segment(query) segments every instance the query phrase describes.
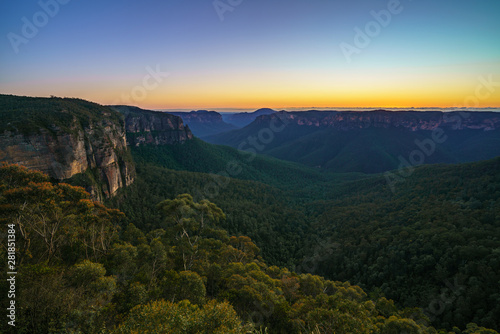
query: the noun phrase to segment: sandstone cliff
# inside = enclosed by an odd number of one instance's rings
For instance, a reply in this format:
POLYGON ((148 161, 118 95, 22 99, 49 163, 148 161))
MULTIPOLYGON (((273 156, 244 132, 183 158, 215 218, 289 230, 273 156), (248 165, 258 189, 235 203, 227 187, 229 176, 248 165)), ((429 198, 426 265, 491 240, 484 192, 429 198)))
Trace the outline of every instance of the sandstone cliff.
POLYGON ((122 113, 125 117, 125 127, 127 135, 127 144, 133 146, 138 146, 146 144, 157 145, 164 145, 182 143, 193 138, 193 135, 188 127, 184 125, 181 118, 167 113, 141 109, 136 107, 126 106, 112 106, 113 109, 122 113))
POLYGON ((95 199, 113 196, 119 188, 129 185, 134 181, 135 169, 126 145, 124 122, 119 114, 108 108, 82 100, 53 98, 35 98, 0 95, 0 113, 3 121, 0 130, 0 161, 22 165, 32 169, 43 171, 56 180, 66 180, 75 177, 80 179, 72 183, 85 186, 95 199))

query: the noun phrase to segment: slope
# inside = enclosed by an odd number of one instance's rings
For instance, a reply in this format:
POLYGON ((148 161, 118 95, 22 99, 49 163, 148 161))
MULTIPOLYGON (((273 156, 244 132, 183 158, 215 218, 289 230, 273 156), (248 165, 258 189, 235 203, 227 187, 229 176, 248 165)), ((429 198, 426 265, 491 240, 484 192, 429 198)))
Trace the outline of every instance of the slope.
POLYGON ((293 163, 234 149, 226 146, 212 145, 195 138, 180 145, 151 146, 149 145, 131 148, 136 162, 141 163, 149 163, 171 169, 216 174, 217 183, 224 182, 224 178, 230 177, 240 179, 258 181, 274 186, 291 187, 298 187, 303 186, 312 181, 316 182, 328 179, 330 176, 312 168, 293 163))
POLYGON ((310 229, 316 233, 310 236, 309 261, 313 260, 317 274, 341 280, 348 280, 369 290, 376 289, 405 306, 419 306, 425 308, 428 315, 440 327, 450 327, 452 323, 462 326, 466 322, 472 321, 498 329, 500 325, 500 291, 499 287, 500 273, 500 157, 490 161, 450 166, 441 165, 423 166, 415 169, 411 176, 401 181, 392 192, 383 176, 338 185, 329 195, 330 200, 311 203, 316 214, 310 229), (319 238, 325 246, 315 250, 319 238), (324 256, 314 257, 317 252, 324 256))
POLYGON ((234 159, 241 159, 241 153, 226 147, 213 146, 197 140, 192 142, 193 147, 182 145, 164 147, 159 152, 154 148, 132 151, 138 162, 138 181, 111 202, 148 230, 161 226, 161 219, 155 211, 154 204, 162 199, 188 192, 199 198, 207 197, 223 209, 228 217, 223 227, 233 234, 250 236, 262 250, 263 257, 271 264, 285 265, 297 272, 312 272, 336 280, 347 280, 377 294, 384 294, 404 306, 421 306, 436 326, 451 329, 452 324, 463 326, 472 321, 486 327, 499 328, 496 318, 500 318, 498 282, 500 278, 500 230, 500 159, 461 165, 435 165, 415 167, 411 175, 397 183, 394 194, 384 175, 328 174, 271 159, 259 157, 247 165, 239 160, 243 170, 237 176, 240 180, 230 178, 222 180, 199 171, 218 170, 234 159), (443 303, 443 308, 436 311, 436 303, 443 303), (258 160, 263 164, 259 169, 255 164, 258 160), (217 191, 204 191, 215 187, 217 191))

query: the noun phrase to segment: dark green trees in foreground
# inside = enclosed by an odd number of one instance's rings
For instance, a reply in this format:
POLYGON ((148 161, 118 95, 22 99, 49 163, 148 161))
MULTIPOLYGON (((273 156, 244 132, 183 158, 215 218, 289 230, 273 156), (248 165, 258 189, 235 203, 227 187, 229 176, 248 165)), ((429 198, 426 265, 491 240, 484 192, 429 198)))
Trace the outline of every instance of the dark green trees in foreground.
MULTIPOLYGON (((45 175, 16 166, 3 166, 0 170, 0 205, 2 226, 15 223, 17 272, 15 329, 2 320, 2 332, 29 333, 222 333, 409 333, 439 333, 426 325, 428 321, 420 309, 397 309, 393 302, 383 297, 369 298, 361 288, 346 283, 330 281, 310 274, 296 274, 285 268, 267 266, 259 255, 260 249, 246 236, 230 236, 217 226, 226 216, 216 205, 208 201, 195 202, 190 195, 184 194, 158 204, 158 209, 164 217, 164 225, 146 234, 132 224, 122 227, 124 215, 89 199, 89 195, 80 188, 64 184, 52 184, 45 175)), ((496 333, 470 324, 464 332, 458 330, 454 333, 496 333)), ((2 280, 1 308, 6 309, 6 281, 2 280)), ((3 246, 0 255, 2 263, 7 263, 7 250, 3 246)))

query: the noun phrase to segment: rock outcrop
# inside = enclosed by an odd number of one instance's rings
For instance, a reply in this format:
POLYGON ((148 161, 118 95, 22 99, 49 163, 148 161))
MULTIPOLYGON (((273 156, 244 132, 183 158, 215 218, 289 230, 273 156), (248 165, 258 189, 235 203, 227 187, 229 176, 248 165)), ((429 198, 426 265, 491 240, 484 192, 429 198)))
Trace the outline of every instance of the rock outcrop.
POLYGON ((4 121, 0 130, 0 161, 21 165, 44 172, 56 180, 68 180, 79 174, 85 175, 84 179, 89 182, 76 182, 76 184, 85 186, 95 199, 101 200, 106 197, 112 197, 118 189, 131 184, 135 176, 135 168, 126 146, 124 122, 120 115, 108 108, 82 100, 53 98, 33 98, 1 95, 0 100, 0 112, 4 121))
POLYGON ((167 113, 141 109, 136 107, 126 106, 112 106, 113 109, 123 114, 125 118, 125 127, 127 135, 127 144, 133 146, 138 146, 146 144, 157 145, 164 145, 182 143, 193 138, 193 135, 188 126, 184 126, 183 122, 181 118, 167 113))

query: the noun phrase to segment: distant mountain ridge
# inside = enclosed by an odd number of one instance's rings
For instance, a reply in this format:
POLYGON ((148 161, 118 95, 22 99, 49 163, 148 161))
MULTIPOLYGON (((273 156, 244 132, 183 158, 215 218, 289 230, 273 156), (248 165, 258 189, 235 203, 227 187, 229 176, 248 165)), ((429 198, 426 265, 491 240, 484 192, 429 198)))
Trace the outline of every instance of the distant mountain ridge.
POLYGON ((218 113, 214 111, 198 110, 199 111, 183 112, 168 112, 168 113, 182 118, 183 122, 188 125, 191 130, 195 136, 200 137, 208 136, 237 129, 237 127, 231 124, 224 122, 223 117, 218 113))
POLYGON ((325 127, 345 130, 375 127, 388 128, 392 127, 399 128, 405 128, 411 131, 426 130, 433 130, 437 128, 450 128, 455 130, 472 129, 477 130, 481 129, 486 131, 500 129, 500 114, 488 112, 454 112, 428 111, 423 112, 417 111, 397 111, 377 110, 360 112, 338 111, 320 111, 312 110, 304 112, 290 112, 282 111, 277 114, 280 116, 272 115, 264 115, 256 118, 257 123, 267 122, 277 117, 290 123, 302 126, 325 127))
POLYGON ((208 142, 215 144, 223 144, 242 149, 249 149, 249 138, 257 138, 272 127, 272 123, 278 120, 286 124, 284 130, 273 134, 271 140, 254 144, 254 149, 258 152, 282 159, 341 172, 354 172, 377 173, 399 168, 402 158, 408 160, 413 151, 420 149, 417 143, 428 143, 429 140, 438 141, 431 145, 433 150, 424 156, 424 163, 457 163, 489 159, 500 155, 500 114, 492 112, 446 112, 428 111, 424 112, 412 111, 391 111, 379 110, 358 112, 340 111, 313 111, 302 112, 282 112, 257 117, 253 123, 239 130, 204 138, 208 142))
POLYGON ((252 112, 235 113, 233 114, 223 116, 224 121, 233 125, 240 128, 246 126, 254 121, 258 117, 264 115, 269 115, 275 113, 276 111, 272 109, 268 108, 262 108, 252 112))

